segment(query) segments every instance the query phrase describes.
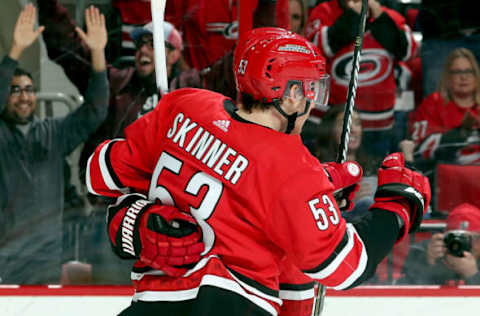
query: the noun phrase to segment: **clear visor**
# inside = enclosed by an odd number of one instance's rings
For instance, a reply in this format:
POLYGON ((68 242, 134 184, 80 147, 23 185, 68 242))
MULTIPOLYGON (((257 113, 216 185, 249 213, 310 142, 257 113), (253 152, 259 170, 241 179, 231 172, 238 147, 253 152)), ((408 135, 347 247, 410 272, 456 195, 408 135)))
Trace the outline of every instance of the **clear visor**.
POLYGON ((304 91, 306 99, 312 103, 314 107, 320 110, 324 110, 328 108, 328 103, 330 92, 330 79, 329 75, 323 75, 320 79, 314 80, 304 80, 304 91))

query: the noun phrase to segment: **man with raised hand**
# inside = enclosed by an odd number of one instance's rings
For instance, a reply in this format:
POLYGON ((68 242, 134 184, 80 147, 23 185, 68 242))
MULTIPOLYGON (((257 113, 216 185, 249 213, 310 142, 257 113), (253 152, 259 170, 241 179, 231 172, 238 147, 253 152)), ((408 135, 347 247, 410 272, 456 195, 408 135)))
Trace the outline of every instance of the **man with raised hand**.
POLYGON ((0 64, 0 111, 2 115, 0 121, 0 209, 0 283, 11 284, 45 284, 58 283, 60 279, 62 250, 62 214, 64 207, 64 159, 97 128, 106 117, 109 93, 105 70, 106 66, 104 51, 107 40, 104 17, 93 7, 86 11, 87 33, 77 30, 80 36, 85 39, 91 52, 92 69, 88 70, 89 76, 88 87, 84 95, 85 101, 81 106, 64 117, 40 120, 35 117, 34 113, 37 103, 34 83, 31 75, 26 71, 18 68, 18 60, 22 53, 37 39, 45 28, 35 29, 36 8, 28 3, 19 15, 14 31, 12 45, 9 53, 0 64))

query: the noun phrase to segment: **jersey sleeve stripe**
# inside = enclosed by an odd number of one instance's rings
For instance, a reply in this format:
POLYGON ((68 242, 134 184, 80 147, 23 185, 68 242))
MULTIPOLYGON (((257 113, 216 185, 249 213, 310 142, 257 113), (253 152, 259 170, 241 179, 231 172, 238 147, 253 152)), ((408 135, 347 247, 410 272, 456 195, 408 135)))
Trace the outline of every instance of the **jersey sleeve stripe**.
POLYGON ((357 110, 359 113, 359 117, 363 120, 372 121, 379 120, 383 120, 391 118, 394 116, 394 108, 383 111, 373 112, 372 112, 357 110))
POLYGON ((355 270, 349 275, 345 281, 338 285, 333 287, 336 290, 342 290, 346 289, 350 286, 363 274, 365 270, 367 265, 368 257, 365 246, 363 242, 360 237, 356 231, 355 227, 351 224, 347 224, 347 229, 351 229, 353 232, 354 238, 360 243, 362 248, 359 260, 358 259, 358 264, 355 270))
POLYGON ((101 173, 106 185, 109 189, 114 190, 122 191, 126 188, 124 186, 116 175, 110 162, 110 155, 111 149, 115 143, 120 139, 115 139, 105 145, 101 150, 99 156, 99 161, 101 173))
POLYGON ((334 55, 333 51, 328 42, 328 28, 329 27, 325 26, 320 29, 321 34, 321 39, 322 47, 325 53, 326 57, 332 58, 334 55))
POLYGON ((86 179, 85 179, 88 192, 92 194, 99 195, 101 195, 93 189, 93 187, 91 179, 90 170, 92 166, 92 160, 94 156, 95 155, 91 155, 88 160, 87 164, 86 173, 86 179))
POLYGON ((309 276, 322 282, 321 283, 329 287, 341 289, 345 289, 361 276, 366 267, 367 259, 368 259, 365 247, 361 239, 353 225, 349 223, 346 228, 346 233, 348 236, 348 242, 338 253, 336 248, 334 252, 335 259, 325 268, 317 272, 311 273, 305 273, 309 276))
MULTIPOLYGON (((109 151, 108 150, 116 140, 106 141, 97 147, 94 153, 88 158, 85 180, 89 192, 96 195, 117 196, 124 194, 129 193, 129 188, 124 188, 120 189, 115 183, 111 175, 112 171, 109 171, 106 160, 109 159, 108 155, 109 151)), ((110 166, 110 170, 113 170, 111 164, 110 166)), ((117 178, 115 174, 114 178, 117 178)))
POLYGON ((405 61, 409 60, 412 56, 414 52, 414 46, 412 41, 413 35, 412 37, 412 33, 408 25, 405 24, 404 27, 404 31, 403 33, 406 38, 407 42, 406 54, 404 58, 401 60, 405 61))
POLYGON ((353 241, 349 238, 348 233, 348 229, 347 229, 342 239, 333 252, 324 262, 317 267, 313 269, 309 270, 305 270, 304 273, 313 278, 317 279, 324 278, 330 274, 341 264, 341 260, 345 257, 353 246, 353 241))

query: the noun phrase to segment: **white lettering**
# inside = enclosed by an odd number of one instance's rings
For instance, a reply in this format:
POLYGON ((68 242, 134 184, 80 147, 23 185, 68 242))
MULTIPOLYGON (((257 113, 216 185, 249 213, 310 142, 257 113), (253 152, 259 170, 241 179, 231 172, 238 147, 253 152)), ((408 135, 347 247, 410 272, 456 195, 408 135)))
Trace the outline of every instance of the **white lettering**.
POLYGON ((238 155, 232 165, 227 172, 225 176, 225 179, 231 181, 232 184, 236 184, 242 174, 242 173, 247 167, 249 163, 247 159, 243 156, 242 155, 238 155), (232 176, 233 174, 233 178, 230 180, 232 176))
POLYGON ((308 200, 308 204, 316 222, 318 229, 322 231, 326 230, 328 227, 328 223, 327 218, 325 212, 321 207, 317 209, 316 204, 320 204, 320 200, 317 198, 314 199, 309 201, 308 200))
MULTIPOLYGON (((179 113, 175 118, 173 123, 166 136, 172 139, 172 142, 176 144, 186 152, 190 154, 217 174, 221 176, 224 175, 225 180, 229 181, 233 184, 237 183, 243 173, 249 165, 249 161, 236 150, 230 147, 197 123, 179 113), (179 122, 183 122, 181 126, 177 129, 179 122)), ((129 222, 124 223, 129 225, 129 222)))
POLYGON ((205 165, 205 162, 209 168, 213 168, 212 167, 218 159, 224 150, 227 144, 223 144, 220 140, 216 139, 205 156, 204 157, 202 161, 205 165))
POLYGON ((229 147, 225 152, 224 154, 215 167, 214 170, 217 174, 221 175, 223 174, 223 170, 220 168, 224 165, 229 165, 230 163, 229 159, 228 161, 228 156, 232 155, 236 155, 236 151, 233 149, 229 147))
POLYGON ((412 187, 409 187, 404 190, 406 192, 413 193, 420 201, 422 205, 422 209, 424 206, 424 201, 423 197, 420 193, 420 192, 416 190, 416 189, 412 187))
POLYGON ((189 143, 185 150, 186 152, 190 152, 191 148, 192 149, 198 138, 202 134, 203 130, 202 126, 197 129, 197 131, 189 143))
POLYGON ((195 156, 199 161, 203 155, 210 144, 213 140, 215 136, 211 135, 208 131, 205 131, 201 138, 193 150, 191 154, 195 156))
POLYGON ((197 126, 197 123, 193 122, 189 126, 190 120, 191 119, 187 118, 181 127, 178 132, 173 139, 173 142, 176 143, 178 142, 178 146, 181 148, 183 148, 186 136, 187 133, 197 126))
POLYGON ((150 202, 146 200, 138 200, 130 206, 127 210, 123 219, 122 224, 122 247, 123 251, 132 255, 135 256, 135 253, 133 243, 133 234, 135 223, 137 216, 141 209, 150 202))
POLYGON ((173 122, 173 126, 169 130, 167 133, 167 137, 170 138, 175 134, 177 128, 177 124, 182 121, 183 121, 184 116, 183 113, 178 113, 173 122))

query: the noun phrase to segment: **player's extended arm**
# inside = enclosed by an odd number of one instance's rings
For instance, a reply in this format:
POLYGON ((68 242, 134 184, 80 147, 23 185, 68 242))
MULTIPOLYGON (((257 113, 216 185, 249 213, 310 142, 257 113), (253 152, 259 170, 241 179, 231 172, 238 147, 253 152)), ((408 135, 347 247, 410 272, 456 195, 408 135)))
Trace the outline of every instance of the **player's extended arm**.
MULTIPOLYGON (((343 219, 338 217, 338 208, 332 201, 331 195, 324 193, 317 198, 309 201, 309 207, 316 222, 316 227, 310 224, 312 219, 306 213, 296 213, 297 217, 302 216, 296 221, 287 217, 289 231, 292 223, 300 223, 302 231, 296 236, 295 243, 291 243, 291 238, 278 234, 274 236, 285 248, 291 254, 295 264, 308 276, 326 286, 339 290, 349 289, 362 283, 373 275, 377 266, 391 250, 394 244, 402 240, 406 234, 414 230, 418 226, 429 203, 430 197, 430 189, 428 181, 423 175, 405 166, 403 155, 399 153, 395 153, 386 157, 378 173, 378 187, 375 197, 375 201, 366 215, 350 223, 345 223, 343 219), (311 240, 316 240, 312 245, 311 240)), ((281 225, 280 220, 275 220, 274 224, 281 225)))
POLYGON ((378 172, 378 188, 375 195, 375 202, 370 208, 369 216, 354 225, 366 248, 368 256, 367 264, 363 273, 349 288, 359 285, 373 275, 377 266, 391 250, 394 244, 400 242, 405 236, 418 228, 428 207, 430 200, 430 187, 428 179, 419 173, 405 166, 403 154, 399 153, 394 153, 385 158, 378 172))
POLYGON ((184 265, 194 263, 200 260, 200 254, 205 248, 201 241, 202 235, 199 228, 192 217, 179 211, 176 207, 157 204, 150 201, 142 194, 135 193, 121 196, 112 204, 108 208, 108 235, 114 252, 120 257, 126 259, 138 258, 141 263, 162 271, 169 275, 175 276, 182 275, 187 269, 181 267, 184 265))

